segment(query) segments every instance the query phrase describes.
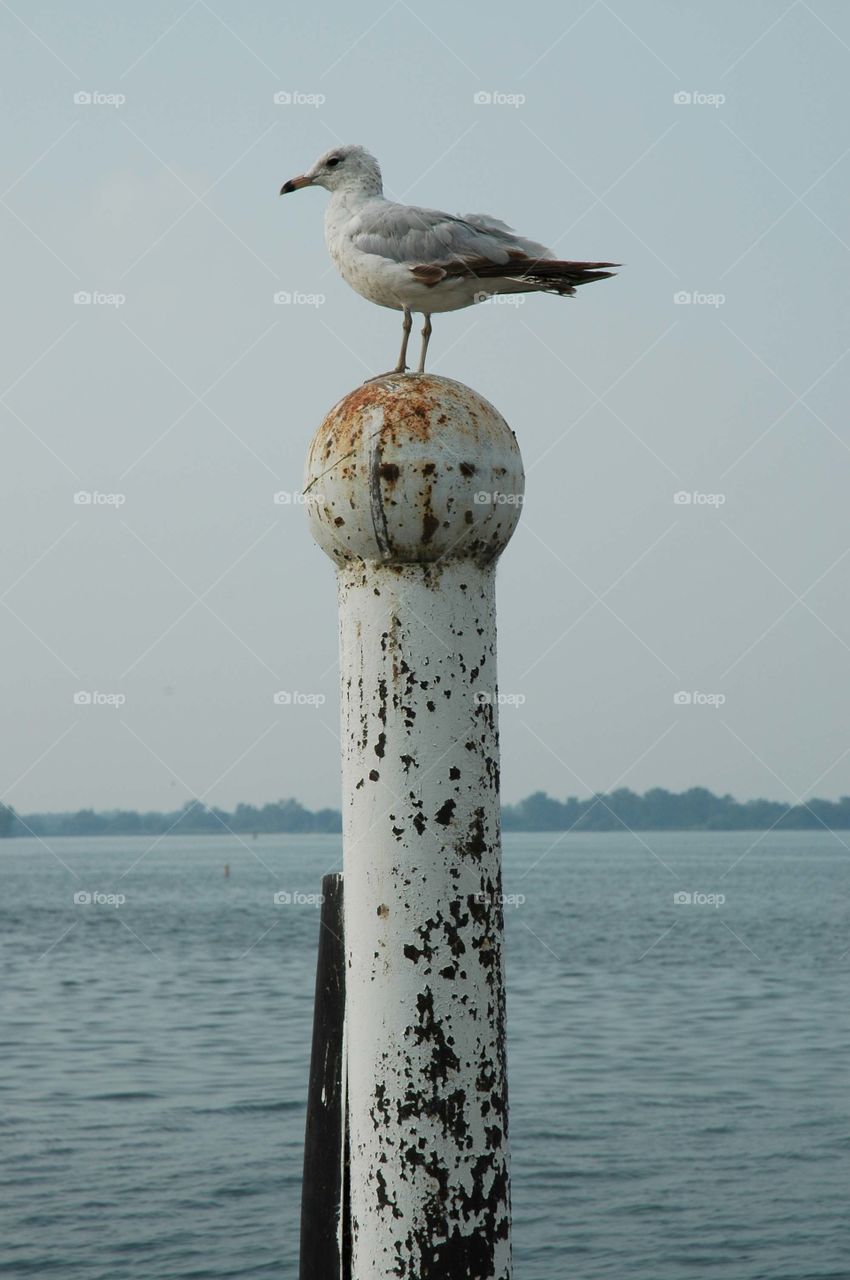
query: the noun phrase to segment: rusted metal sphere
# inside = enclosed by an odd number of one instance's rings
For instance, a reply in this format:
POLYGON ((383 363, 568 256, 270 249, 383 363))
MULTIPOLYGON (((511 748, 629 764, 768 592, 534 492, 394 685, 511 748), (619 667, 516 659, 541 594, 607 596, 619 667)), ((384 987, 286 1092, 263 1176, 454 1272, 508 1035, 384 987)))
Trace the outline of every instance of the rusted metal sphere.
POLYGON ((387 376, 370 382, 345 396, 328 414, 314 437, 308 456, 304 487, 312 533, 318 544, 339 564, 356 559, 389 563, 421 563, 460 558, 486 565, 503 551, 517 524, 524 490, 523 467, 515 436, 497 410, 475 391, 457 381, 425 374, 387 376))

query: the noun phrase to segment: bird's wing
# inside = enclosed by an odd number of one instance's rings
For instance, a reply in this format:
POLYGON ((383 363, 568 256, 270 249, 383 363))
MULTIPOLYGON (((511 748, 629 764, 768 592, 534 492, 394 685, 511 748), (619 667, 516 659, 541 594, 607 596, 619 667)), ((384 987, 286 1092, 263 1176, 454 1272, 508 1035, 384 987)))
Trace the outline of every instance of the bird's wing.
POLYGON ((507 265, 526 259, 541 260, 552 256, 544 246, 518 236, 503 222, 485 215, 471 215, 461 218, 435 210, 383 201, 363 207, 353 218, 349 233, 353 245, 360 251, 413 267, 421 267, 484 263, 494 266, 507 265))
POLYGON ((463 215, 463 221, 508 246, 521 249, 532 257, 541 258, 549 258, 553 256, 552 252, 545 246, 522 237, 512 228, 504 222, 490 215, 473 213, 463 215))

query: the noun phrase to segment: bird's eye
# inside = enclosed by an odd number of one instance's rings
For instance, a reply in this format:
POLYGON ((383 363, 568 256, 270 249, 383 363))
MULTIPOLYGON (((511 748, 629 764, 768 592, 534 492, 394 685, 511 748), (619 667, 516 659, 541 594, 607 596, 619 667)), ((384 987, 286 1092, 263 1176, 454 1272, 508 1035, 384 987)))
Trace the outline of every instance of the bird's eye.
POLYGON ((342 157, 332 157, 327 160, 326 165, 328 167, 334 167, 341 163, 342 157))

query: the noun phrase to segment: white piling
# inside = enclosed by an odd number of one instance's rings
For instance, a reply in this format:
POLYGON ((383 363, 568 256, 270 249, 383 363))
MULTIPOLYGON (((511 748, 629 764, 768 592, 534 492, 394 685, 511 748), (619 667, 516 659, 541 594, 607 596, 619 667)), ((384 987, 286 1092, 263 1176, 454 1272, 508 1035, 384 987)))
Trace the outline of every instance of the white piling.
POLYGON ((391 375, 358 388, 331 410, 310 446, 305 489, 313 536, 338 566, 341 672, 346 978, 346 1057, 350 1163, 352 1280, 509 1280, 511 1273, 496 664, 495 563, 518 523, 524 471, 515 437, 493 406, 463 384, 429 375, 391 375))

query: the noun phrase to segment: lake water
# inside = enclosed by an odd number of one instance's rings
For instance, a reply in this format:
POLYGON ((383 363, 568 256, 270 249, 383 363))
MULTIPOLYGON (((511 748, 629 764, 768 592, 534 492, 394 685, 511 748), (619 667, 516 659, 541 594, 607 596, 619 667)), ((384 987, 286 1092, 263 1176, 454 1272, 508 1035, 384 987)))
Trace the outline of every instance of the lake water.
MULTIPOLYGON (((505 842, 505 893, 518 899, 506 912, 516 1280, 847 1280, 850 1275, 850 895, 848 834, 623 835, 508 835, 505 842), (675 892, 702 898, 676 904, 675 892)), ((281 836, 240 843, 233 838, 93 839, 0 842, 3 1051, 0 1057, 0 1268, 7 1277, 60 1277, 64 1280, 288 1280, 297 1274, 299 1196, 318 913, 304 901, 275 906, 273 893, 314 894, 339 857, 339 838, 281 836), (78 892, 126 897, 123 905, 73 902, 78 892)))

